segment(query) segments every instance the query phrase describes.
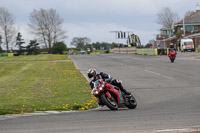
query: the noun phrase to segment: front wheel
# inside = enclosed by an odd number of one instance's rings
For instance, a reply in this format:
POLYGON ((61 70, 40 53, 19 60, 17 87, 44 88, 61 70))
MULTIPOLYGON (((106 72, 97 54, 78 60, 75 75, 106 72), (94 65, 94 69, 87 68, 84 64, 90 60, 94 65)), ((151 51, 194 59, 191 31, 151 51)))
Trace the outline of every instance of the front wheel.
POLYGON ((130 99, 129 100, 128 105, 125 105, 130 109, 135 109, 137 106, 137 102, 133 95, 132 95, 130 99))
POLYGON ((111 110, 117 110, 118 108, 118 104, 116 100, 111 93, 111 98, 108 98, 106 94, 105 93, 101 95, 101 99, 104 104, 111 110))

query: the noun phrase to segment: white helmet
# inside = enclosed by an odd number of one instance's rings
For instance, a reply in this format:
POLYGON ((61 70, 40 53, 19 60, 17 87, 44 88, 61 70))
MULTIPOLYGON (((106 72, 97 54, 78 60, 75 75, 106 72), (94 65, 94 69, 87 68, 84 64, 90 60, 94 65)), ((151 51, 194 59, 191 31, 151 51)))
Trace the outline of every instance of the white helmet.
POLYGON ((94 76, 95 77, 97 72, 96 69, 91 68, 91 70, 90 68, 87 72, 89 78, 93 80, 94 80, 94 76))

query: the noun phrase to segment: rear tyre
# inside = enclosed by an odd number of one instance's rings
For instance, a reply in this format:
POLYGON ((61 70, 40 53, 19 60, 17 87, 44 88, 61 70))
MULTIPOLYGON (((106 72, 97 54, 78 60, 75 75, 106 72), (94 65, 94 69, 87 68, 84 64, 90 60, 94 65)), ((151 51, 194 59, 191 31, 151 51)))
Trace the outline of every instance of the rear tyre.
POLYGON ((117 110, 118 108, 118 104, 116 100, 111 93, 111 98, 108 98, 106 94, 102 94, 101 97, 102 102, 111 110, 117 110))
POLYGON ((174 61, 174 59, 171 59, 171 63, 175 62, 174 61))
POLYGON ((135 109, 137 107, 137 103, 136 99, 132 96, 129 101, 129 103, 130 104, 126 105, 129 109, 135 109))

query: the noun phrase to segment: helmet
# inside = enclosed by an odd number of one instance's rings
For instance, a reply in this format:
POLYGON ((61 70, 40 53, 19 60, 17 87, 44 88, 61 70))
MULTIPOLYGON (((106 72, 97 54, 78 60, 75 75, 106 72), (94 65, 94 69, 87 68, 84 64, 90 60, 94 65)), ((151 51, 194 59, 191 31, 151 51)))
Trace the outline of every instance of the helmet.
POLYGON ((93 80, 94 77, 94 75, 95 77, 97 72, 95 71, 97 70, 92 68, 87 71, 88 75, 88 76, 91 80, 91 77, 93 80))
POLYGON ((174 44, 172 43, 171 42, 169 47, 171 48, 174 48, 174 44))

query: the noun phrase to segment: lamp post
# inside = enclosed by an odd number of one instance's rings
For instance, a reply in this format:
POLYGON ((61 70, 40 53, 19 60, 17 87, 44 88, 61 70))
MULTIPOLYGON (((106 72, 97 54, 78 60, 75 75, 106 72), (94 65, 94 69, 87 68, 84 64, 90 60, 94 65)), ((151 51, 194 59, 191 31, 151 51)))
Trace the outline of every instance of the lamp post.
POLYGON ((185 21, 183 17, 183 35, 185 38, 185 21))

